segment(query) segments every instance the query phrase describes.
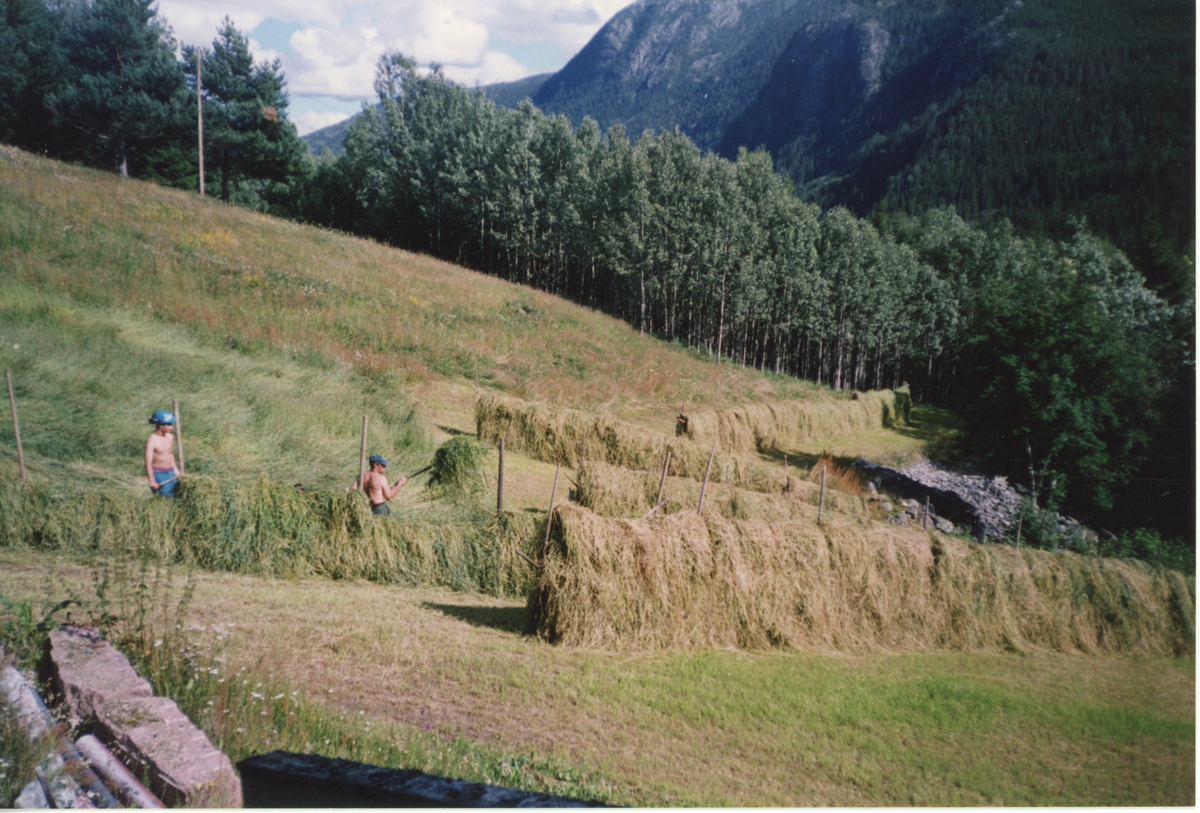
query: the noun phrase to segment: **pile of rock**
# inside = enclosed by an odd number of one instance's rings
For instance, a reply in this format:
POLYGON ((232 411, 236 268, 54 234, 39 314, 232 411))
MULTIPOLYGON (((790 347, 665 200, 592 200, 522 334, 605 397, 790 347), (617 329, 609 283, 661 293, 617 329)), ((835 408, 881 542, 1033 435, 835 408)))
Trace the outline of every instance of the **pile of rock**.
MULTIPOLYGON (((976 538, 995 541, 1013 538, 1020 508, 1021 492, 1008 485, 1006 477, 960 474, 928 460, 920 460, 896 470, 859 458, 854 465, 866 474, 872 493, 876 486, 903 497, 900 501, 905 510, 889 516, 889 521, 904 524, 920 520, 925 501, 929 500, 932 525, 935 515, 939 513, 961 526, 966 526, 976 538)), ((1056 549, 1086 550, 1092 548, 1099 537, 1073 518, 1055 514, 1057 537, 1056 549)), ((889 512, 895 511, 895 507, 884 502, 880 507, 889 512)))
POLYGON ((1009 486, 1005 477, 960 474, 927 460, 921 460, 905 466, 899 470, 901 474, 923 485, 954 493, 972 506, 978 518, 978 533, 994 540, 1004 539, 1008 536, 1020 507, 1020 495, 1009 486))

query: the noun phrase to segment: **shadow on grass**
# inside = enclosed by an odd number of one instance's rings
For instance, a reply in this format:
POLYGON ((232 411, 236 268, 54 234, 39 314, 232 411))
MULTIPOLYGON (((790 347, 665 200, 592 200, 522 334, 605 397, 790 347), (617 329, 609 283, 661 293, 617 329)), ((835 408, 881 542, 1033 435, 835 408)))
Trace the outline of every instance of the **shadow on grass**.
POLYGON ((929 406, 913 405, 908 423, 892 428, 898 434, 920 441, 924 455, 932 460, 949 465, 962 462, 965 454, 962 443, 965 431, 965 427, 961 418, 950 410, 929 406))
POLYGON ((485 607, 470 605, 454 605, 429 602, 422 602, 425 609, 434 610, 466 622, 477 627, 485 627, 520 635, 525 634, 525 607, 485 607))
POLYGON ((791 451, 784 452, 778 449, 760 449, 758 453, 765 461, 777 464, 782 468, 785 462, 794 475, 798 471, 807 474, 820 458, 820 455, 791 451))
POLYGON ((475 436, 476 432, 467 432, 453 427, 437 425, 438 429, 452 436, 475 436))

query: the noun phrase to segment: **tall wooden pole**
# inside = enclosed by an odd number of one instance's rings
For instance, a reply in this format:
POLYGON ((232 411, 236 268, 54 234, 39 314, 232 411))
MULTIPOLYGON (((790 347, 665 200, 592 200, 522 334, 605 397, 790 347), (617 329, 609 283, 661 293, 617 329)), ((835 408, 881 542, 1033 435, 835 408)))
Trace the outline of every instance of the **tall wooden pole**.
POLYGON ((6 378, 14 431, 16 442, 21 477, 23 482, 27 482, 27 477, 21 440, 11 372, 10 368, 6 368, 6 378))
POLYGON ((717 440, 715 440, 711 450, 701 491, 698 504, 697 512, 702 514, 702 508, 707 484, 717 444, 717 440))
POLYGON ((928 520, 930 508, 930 499, 928 495, 927 495, 925 503, 925 507, 924 514, 922 518, 922 530, 927 529, 928 525, 928 520))
POLYGON ((184 450, 178 400, 173 400, 173 412, 175 419, 175 433, 178 446, 179 462, 179 474, 183 475, 185 471, 184 450))
POLYGON ((499 458, 497 482, 497 513, 502 513, 503 509, 504 468, 504 456, 505 440, 502 436, 499 440, 499 458))
POLYGON ((203 146, 202 89, 201 69, 202 61, 202 48, 197 48, 197 105, 198 127, 198 148, 199 190, 200 197, 205 195, 205 180, 203 146))
POLYGON ((366 453, 368 421, 368 416, 364 415, 363 417, 360 449, 359 488, 365 492, 366 453))

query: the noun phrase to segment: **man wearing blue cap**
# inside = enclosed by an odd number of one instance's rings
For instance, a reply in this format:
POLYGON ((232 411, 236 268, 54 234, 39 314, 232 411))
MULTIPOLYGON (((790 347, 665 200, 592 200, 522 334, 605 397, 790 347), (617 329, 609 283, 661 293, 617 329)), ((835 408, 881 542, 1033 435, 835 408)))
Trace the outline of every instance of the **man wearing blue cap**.
MULTIPOLYGON (((382 455, 375 453, 369 457, 370 469, 366 474, 361 488, 366 493, 370 501, 373 514, 379 516, 390 516, 390 510, 387 504, 408 481, 407 477, 402 477, 393 485, 389 485, 384 472, 389 463, 382 455)), ((360 488, 360 481, 356 478, 352 488, 356 489, 360 488)))
POLYGON ((176 419, 170 410, 160 409, 153 414, 149 421, 157 427, 147 440, 145 451, 145 466, 149 485, 155 494, 166 497, 174 497, 179 475, 173 447, 175 437, 174 430, 176 419))

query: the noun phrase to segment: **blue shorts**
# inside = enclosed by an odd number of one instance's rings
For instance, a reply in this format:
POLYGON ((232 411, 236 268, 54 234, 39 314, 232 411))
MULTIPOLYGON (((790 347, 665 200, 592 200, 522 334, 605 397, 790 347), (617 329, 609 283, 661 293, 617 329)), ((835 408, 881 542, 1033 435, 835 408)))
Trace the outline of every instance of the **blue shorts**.
POLYGON ((174 497, 179 480, 175 479, 177 474, 176 470, 166 470, 154 469, 153 473, 156 482, 161 484, 168 480, 172 481, 153 489, 154 493, 160 496, 169 497, 174 497))

